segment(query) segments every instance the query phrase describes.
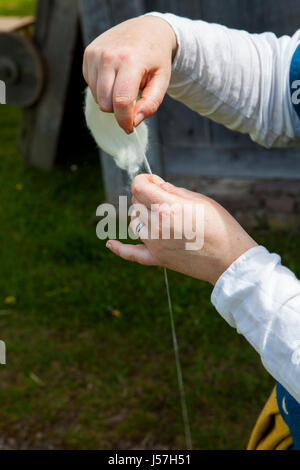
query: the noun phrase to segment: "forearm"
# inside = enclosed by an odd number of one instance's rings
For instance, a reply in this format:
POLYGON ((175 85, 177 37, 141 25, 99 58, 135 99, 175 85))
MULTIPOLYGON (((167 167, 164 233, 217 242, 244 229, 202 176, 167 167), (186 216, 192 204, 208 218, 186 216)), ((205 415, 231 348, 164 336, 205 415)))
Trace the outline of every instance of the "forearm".
POLYGON ((273 33, 253 34, 202 21, 195 21, 169 14, 150 13, 165 19, 173 28, 177 36, 178 50, 174 60, 172 77, 168 92, 172 97, 182 102, 195 111, 233 130, 249 134, 253 140, 267 147, 292 145, 300 141, 300 121, 293 107, 290 90, 289 77, 290 64, 296 48, 300 40, 300 30, 292 37, 285 36, 278 39, 273 33))
POLYGON ((293 397, 300 403, 300 282, 291 271, 281 265, 279 255, 270 254, 264 247, 258 247, 250 250, 239 258, 219 279, 212 294, 212 301, 218 311, 228 323, 247 339, 260 355, 264 366, 273 377, 286 388, 293 397))

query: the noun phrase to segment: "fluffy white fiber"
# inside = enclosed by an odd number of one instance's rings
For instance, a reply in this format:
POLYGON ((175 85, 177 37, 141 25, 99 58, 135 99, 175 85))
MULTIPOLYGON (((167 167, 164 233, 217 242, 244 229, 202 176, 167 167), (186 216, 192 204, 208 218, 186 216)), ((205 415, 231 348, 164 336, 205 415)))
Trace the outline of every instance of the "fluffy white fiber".
POLYGON ((97 144, 102 150, 113 157, 118 167, 127 171, 131 179, 138 173, 144 162, 144 156, 146 152, 148 144, 148 129, 145 123, 142 123, 136 128, 135 133, 128 135, 120 127, 115 118, 114 113, 105 113, 101 111, 95 101, 89 88, 86 89, 85 114, 87 125, 97 144))

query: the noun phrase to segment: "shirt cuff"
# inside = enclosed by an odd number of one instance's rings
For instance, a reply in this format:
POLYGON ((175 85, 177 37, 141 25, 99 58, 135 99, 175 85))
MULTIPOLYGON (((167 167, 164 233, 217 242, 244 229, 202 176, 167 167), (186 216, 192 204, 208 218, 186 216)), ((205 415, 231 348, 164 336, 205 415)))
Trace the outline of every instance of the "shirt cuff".
POLYGON ((264 246, 257 246, 247 251, 234 262, 223 274, 218 280, 211 295, 211 300, 216 309, 225 320, 233 327, 237 328, 236 318, 232 314, 238 307, 238 305, 243 303, 247 296, 252 290, 254 286, 260 284, 265 278, 270 270, 273 270, 275 266, 281 262, 280 256, 276 254, 271 254, 264 246))

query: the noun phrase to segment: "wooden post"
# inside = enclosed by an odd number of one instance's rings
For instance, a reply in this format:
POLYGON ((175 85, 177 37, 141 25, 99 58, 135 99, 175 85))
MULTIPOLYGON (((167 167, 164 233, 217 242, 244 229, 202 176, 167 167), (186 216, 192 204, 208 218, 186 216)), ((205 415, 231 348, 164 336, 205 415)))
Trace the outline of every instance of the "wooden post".
POLYGON ((21 131, 20 154, 28 164, 47 171, 52 168, 56 157, 59 138, 65 107, 68 84, 69 84, 71 67, 75 52, 75 47, 78 30, 78 12, 76 0, 40 0, 38 4, 37 17, 34 42, 38 47, 44 60, 47 78, 44 91, 37 104, 29 108, 25 108, 21 131))

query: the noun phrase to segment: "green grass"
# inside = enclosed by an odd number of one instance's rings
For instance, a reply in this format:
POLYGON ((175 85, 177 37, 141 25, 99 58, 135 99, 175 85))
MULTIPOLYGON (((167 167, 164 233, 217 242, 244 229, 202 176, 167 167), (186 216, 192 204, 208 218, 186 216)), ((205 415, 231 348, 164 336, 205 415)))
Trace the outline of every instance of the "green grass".
MULTIPOLYGON (((103 200, 100 169, 96 160, 86 160, 84 153, 77 172, 72 172, 68 166, 58 167, 46 174, 27 167, 19 157, 17 150, 17 136, 20 120, 20 110, 6 106, 0 106, 0 337, 7 343, 7 365, 0 368, 0 440, 8 448, 106 449, 157 448, 184 448, 184 440, 165 290, 162 272, 155 268, 147 268, 124 262, 107 251, 104 244, 97 239, 93 218, 96 208, 103 200), (16 305, 6 305, 5 299, 10 296, 16 297, 16 305), (111 315, 114 308, 121 312, 120 319, 111 315)), ((199 449, 244 449, 259 412, 271 390, 273 382, 261 365, 259 357, 243 339, 223 321, 210 304, 211 288, 207 285, 171 272, 170 281, 175 311, 194 446, 199 449)), ((283 255, 284 262, 299 273, 300 267, 299 235, 273 233, 256 235, 260 242, 283 255)), ((20 10, 12 11, 7 6, 13 2, 2 2, 0 13, 29 13, 34 2, 15 2, 20 10)))
POLYGON ((35 11, 35 7, 37 2, 36 0, 2 0, 1 2, 0 11, 0 15, 4 16, 5 15, 19 16, 26 15, 33 15, 35 11))

